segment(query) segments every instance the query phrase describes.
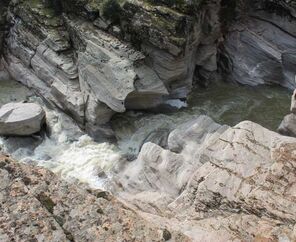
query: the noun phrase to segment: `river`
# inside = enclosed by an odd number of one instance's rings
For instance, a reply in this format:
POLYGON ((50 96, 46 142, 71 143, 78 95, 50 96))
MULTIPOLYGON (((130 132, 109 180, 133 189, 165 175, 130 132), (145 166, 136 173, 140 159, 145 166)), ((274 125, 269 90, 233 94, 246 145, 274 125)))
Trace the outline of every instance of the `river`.
MULTIPOLYGON (((271 130, 276 130, 282 119, 289 111, 291 93, 283 88, 275 86, 268 86, 250 87, 227 83, 215 83, 206 88, 195 88, 186 102, 174 101, 173 105, 179 105, 180 109, 173 108, 167 109, 162 113, 153 113, 129 111, 123 114, 118 114, 114 116, 111 123, 118 141, 116 144, 107 142, 98 143, 93 141, 88 135, 84 134, 70 118, 56 110, 46 109, 49 122, 51 136, 34 136, 25 138, 15 137, 8 138, 0 137, 0 148, 22 162, 30 163, 46 167, 68 180, 76 180, 80 182, 89 184, 92 188, 103 188, 106 183, 113 175, 113 170, 120 166, 122 162, 135 159, 143 143, 150 141, 165 146, 168 133, 178 125, 201 114, 205 114, 222 124, 234 125, 244 120, 251 120, 271 130)), ((0 105, 9 102, 23 100, 42 103, 41 99, 25 87, 11 80, 0 81, 0 105)))

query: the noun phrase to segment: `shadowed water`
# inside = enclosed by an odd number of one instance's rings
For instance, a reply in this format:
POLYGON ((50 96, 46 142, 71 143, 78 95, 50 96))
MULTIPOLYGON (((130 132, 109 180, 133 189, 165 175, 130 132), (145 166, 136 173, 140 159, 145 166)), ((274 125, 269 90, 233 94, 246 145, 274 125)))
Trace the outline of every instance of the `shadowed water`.
POLYGON ((255 87, 243 86, 236 84, 219 82, 213 84, 206 88, 198 88, 194 89, 187 102, 187 107, 162 114, 128 112, 124 114, 117 115, 113 118, 112 125, 118 139, 119 147, 126 153, 134 157, 138 153, 143 143, 150 141, 164 145, 169 132, 178 125, 202 114, 208 115, 220 124, 226 124, 233 126, 242 121, 249 120, 257 123, 267 128, 275 131, 283 118, 289 112, 291 92, 284 88, 276 86, 261 86, 255 87))

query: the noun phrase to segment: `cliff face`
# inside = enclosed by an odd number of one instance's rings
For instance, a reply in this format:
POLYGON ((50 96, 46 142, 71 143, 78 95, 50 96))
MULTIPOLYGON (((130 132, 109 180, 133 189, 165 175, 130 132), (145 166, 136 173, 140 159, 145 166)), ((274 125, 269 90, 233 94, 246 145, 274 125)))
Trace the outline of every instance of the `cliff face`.
POLYGON ((195 72, 207 78, 208 74, 216 70, 216 44, 220 31, 220 26, 218 17, 220 1, 211 1, 202 4, 198 1, 193 2, 189 1, 169 6, 165 2, 150 1, 51 1, 33 0, 35 1, 19 1, 11 2, 8 15, 10 30, 5 40, 4 63, 12 76, 26 85, 35 89, 43 96, 68 113, 91 133, 96 134, 104 129, 105 134, 109 134, 105 125, 114 112, 123 112, 127 109, 144 109, 153 108, 168 99, 186 97, 191 88, 195 72))
POLYGON ((229 27, 229 32, 225 37, 225 41, 221 53, 221 61, 220 63, 227 78, 241 83, 250 85, 267 84, 278 84, 291 89, 296 87, 295 81, 296 67, 296 34, 295 30, 296 22, 296 1, 278 0, 280 1, 266 0, 237 1, 235 8, 238 14, 237 18, 229 27))
MULTIPOLYGON (((195 1, 113 0, 96 1, 88 0, 32 0, 28 1, 20 0, 10 2, 6 25, 10 32, 5 35, 5 43, 3 63, 15 79, 34 89, 41 95, 74 118, 89 133, 95 136, 113 136, 108 122, 114 113, 123 112, 128 109, 152 109, 169 99, 185 98, 190 91, 193 83, 206 84, 221 74, 226 79, 250 85, 275 83, 290 88, 295 88, 295 34, 295 1, 250 0, 246 1, 234 0, 230 1, 220 0, 195 1)), ((0 30, 4 28, 4 21, 0 22, 0 30)))

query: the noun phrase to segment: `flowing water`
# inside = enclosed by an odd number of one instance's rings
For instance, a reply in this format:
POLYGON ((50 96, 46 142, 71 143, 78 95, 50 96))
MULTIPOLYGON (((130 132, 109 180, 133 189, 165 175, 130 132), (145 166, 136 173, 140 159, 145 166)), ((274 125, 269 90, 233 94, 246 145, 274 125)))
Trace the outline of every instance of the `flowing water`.
MULTIPOLYGON (((130 112, 116 115, 112 120, 112 125, 118 140, 117 144, 94 142, 88 135, 84 134, 70 118, 56 110, 46 109, 48 124, 51 136, 36 136, 24 138, 0 138, 0 148, 10 153, 17 159, 23 162, 44 166, 59 174, 64 178, 69 180, 76 179, 84 183, 88 183, 91 187, 102 188, 107 180, 112 176, 112 171, 127 159, 135 159, 143 143, 150 141, 165 146, 167 137, 170 131, 178 125, 202 114, 206 114, 219 123, 234 125, 244 120, 250 120, 258 123, 270 129, 275 130, 284 116, 289 112, 290 98, 291 93, 284 88, 264 86, 256 88, 223 83, 216 83, 205 89, 195 89, 187 102, 180 105, 180 101, 174 101, 173 105, 187 106, 178 110, 171 110, 160 114, 140 112, 130 112)), ((0 82, 0 106, 7 102, 24 100, 37 102, 42 104, 42 101, 26 88, 13 81, 0 82)))
POLYGON ((244 120, 249 120, 257 123, 271 130, 276 130, 284 116, 289 113, 291 93, 286 89, 276 86, 264 86, 252 87, 229 83, 221 83, 213 83, 209 88, 198 88, 193 91, 188 100, 186 107, 179 110, 172 111, 164 114, 151 114, 135 112, 130 112, 123 114, 116 115, 113 119, 112 126, 117 136, 119 147, 126 153, 132 156, 136 156, 143 143, 150 141, 162 144, 165 144, 168 133, 178 125, 202 114, 208 115, 218 123, 233 126, 244 120))

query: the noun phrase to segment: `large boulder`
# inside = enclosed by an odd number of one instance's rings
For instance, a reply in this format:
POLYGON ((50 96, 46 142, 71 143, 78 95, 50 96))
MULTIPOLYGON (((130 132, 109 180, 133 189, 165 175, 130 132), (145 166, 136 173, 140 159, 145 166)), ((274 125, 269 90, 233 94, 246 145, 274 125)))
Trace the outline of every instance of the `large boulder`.
POLYGON ((4 105, 0 108, 0 135, 7 135, 24 136, 31 135, 35 133, 40 131, 45 117, 45 113, 41 106, 33 103, 9 103, 4 105))

